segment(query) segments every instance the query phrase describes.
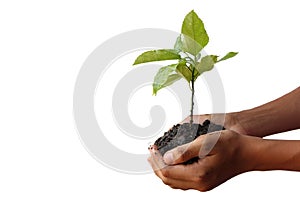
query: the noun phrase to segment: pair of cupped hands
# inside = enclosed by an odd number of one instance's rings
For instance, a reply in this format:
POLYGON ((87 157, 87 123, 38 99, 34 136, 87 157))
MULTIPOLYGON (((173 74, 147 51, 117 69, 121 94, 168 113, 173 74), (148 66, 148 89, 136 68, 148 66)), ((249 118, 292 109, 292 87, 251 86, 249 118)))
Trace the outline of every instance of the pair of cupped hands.
MULTIPOLYGON (((149 147, 150 154, 148 161, 151 165, 156 175, 162 180, 164 184, 176 189, 181 189, 185 190, 190 189, 195 189, 201 191, 207 191, 216 187, 231 178, 237 175, 254 169, 251 159, 254 149, 252 148, 254 143, 260 142, 260 138, 247 135, 247 131, 240 124, 235 117, 229 114, 216 114, 212 115, 197 115, 193 117, 194 123, 198 123, 202 124, 206 119, 210 119, 213 123, 224 122, 224 126, 226 130, 209 133, 205 135, 202 135, 192 142, 173 149, 165 153, 163 158, 155 146, 149 147), (200 159, 192 164, 182 164, 185 162, 195 157, 199 157, 200 159)), ((188 117, 180 123, 187 123, 190 121, 190 117, 188 117)))

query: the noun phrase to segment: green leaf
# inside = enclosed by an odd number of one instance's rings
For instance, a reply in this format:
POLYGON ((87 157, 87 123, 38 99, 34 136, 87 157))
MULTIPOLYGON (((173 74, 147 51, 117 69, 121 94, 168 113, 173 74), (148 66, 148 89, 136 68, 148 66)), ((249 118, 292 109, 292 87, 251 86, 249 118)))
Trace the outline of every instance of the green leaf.
POLYGON ((191 12, 186 15, 182 25, 182 29, 181 32, 184 36, 183 45, 183 50, 190 53, 195 56, 196 55, 208 44, 209 40, 209 38, 206 32, 204 25, 202 21, 194 11, 193 9, 191 12))
POLYGON ((173 74, 169 75, 169 76, 167 80, 163 86, 164 87, 170 86, 171 85, 175 82, 181 79, 182 77, 180 75, 176 74, 173 74))
POLYGON ((182 45, 183 47, 181 35, 179 35, 176 40, 174 47, 174 49, 178 51, 178 52, 182 51, 182 45))
POLYGON ((171 60, 180 59, 181 57, 176 50, 170 49, 162 49, 160 50, 153 50, 142 53, 141 55, 137 57, 133 65, 135 65, 143 63, 151 62, 156 61, 171 60))
POLYGON ((224 57, 217 61, 218 62, 226 60, 235 56, 239 53, 237 52, 230 52, 228 53, 224 56, 224 57))
POLYGON ((203 57, 199 63, 195 66, 196 69, 199 73, 200 76, 203 72, 207 71, 211 71, 209 70, 213 69, 214 65, 217 61, 218 56, 214 55, 209 55, 204 57, 203 57))
POLYGON ((189 82, 191 81, 192 77, 192 73, 190 69, 189 70, 187 64, 186 66, 186 62, 185 60, 181 60, 183 61, 179 62, 176 68, 176 72, 184 78, 189 82))
POLYGON ((176 69, 177 65, 178 64, 172 64, 174 65, 170 65, 160 68, 156 75, 155 74, 153 85, 153 95, 156 95, 158 90, 159 90, 172 84, 182 78, 181 77, 179 74, 176 74, 174 73, 176 69))

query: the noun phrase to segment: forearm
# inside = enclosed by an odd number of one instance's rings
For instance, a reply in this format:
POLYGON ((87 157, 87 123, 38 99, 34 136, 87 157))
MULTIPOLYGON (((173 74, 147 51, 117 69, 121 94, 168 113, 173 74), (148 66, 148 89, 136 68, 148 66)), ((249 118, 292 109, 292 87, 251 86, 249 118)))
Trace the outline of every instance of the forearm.
POLYGON ((253 168, 250 170, 258 170, 262 171, 269 170, 283 170, 300 171, 300 141, 273 140, 259 139, 261 141, 256 141, 251 148, 248 149, 248 154, 247 158, 251 160, 249 165, 253 168))
POLYGON ((246 133, 249 135, 262 137, 273 134, 300 128, 300 87, 291 92, 273 101, 252 109, 239 112, 231 114, 234 115, 238 122, 244 128, 246 133))

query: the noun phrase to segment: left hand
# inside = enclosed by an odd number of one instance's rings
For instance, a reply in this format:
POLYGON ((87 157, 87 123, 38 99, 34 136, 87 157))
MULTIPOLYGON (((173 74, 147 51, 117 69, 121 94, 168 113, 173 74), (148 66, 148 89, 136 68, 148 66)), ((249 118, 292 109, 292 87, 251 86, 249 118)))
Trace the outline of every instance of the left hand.
POLYGON ((244 135, 228 130, 225 130, 220 132, 215 132, 200 136, 197 139, 190 143, 180 146, 169 151, 162 157, 158 151, 154 148, 150 149, 151 156, 148 159, 156 175, 167 185, 173 188, 186 190, 187 189, 195 189, 201 191, 207 191, 212 189, 231 178, 237 175, 251 170, 254 168, 253 159, 253 147, 263 139, 244 135), (213 137, 219 133, 219 138, 214 146, 209 151, 207 155, 196 162, 192 164, 185 165, 180 163, 182 163, 192 158, 199 156, 199 152, 202 146, 205 149, 207 145, 209 146, 210 137, 213 137))

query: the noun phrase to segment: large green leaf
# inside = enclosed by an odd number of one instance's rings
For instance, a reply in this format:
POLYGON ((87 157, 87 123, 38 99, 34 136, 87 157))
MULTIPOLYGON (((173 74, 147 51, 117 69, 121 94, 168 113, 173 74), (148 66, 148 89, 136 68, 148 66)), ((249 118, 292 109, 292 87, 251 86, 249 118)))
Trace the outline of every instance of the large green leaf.
POLYGON ((137 57, 133 65, 135 65, 143 63, 151 62, 156 61, 171 60, 180 59, 181 57, 176 50, 170 49, 162 49, 160 50, 153 50, 142 53, 141 55, 137 57))
POLYGON ((203 72, 207 71, 211 71, 209 70, 213 69, 214 65, 217 61, 218 56, 214 55, 209 55, 204 57, 203 57, 199 63, 195 66, 196 69, 199 73, 200 76, 203 72))
POLYGON ((235 56, 239 53, 237 52, 230 52, 228 53, 223 57, 216 62, 218 62, 226 60, 235 56))
POLYGON ((182 25, 182 29, 181 32, 184 36, 183 43, 183 50, 190 53, 195 56, 196 55, 208 44, 209 40, 209 38, 206 32, 204 25, 202 21, 194 11, 193 9, 191 12, 186 15, 182 25))
POLYGON ((174 65, 170 65, 163 67, 161 67, 157 73, 154 78, 153 87, 153 95, 156 95, 158 90, 159 90, 172 84, 182 78, 181 77, 179 74, 174 73, 176 69, 177 65, 178 64, 172 64, 174 65))
POLYGON ((191 81, 192 77, 192 73, 191 71, 186 64, 186 61, 182 60, 184 61, 179 62, 176 68, 176 72, 184 78, 189 82, 191 81))

